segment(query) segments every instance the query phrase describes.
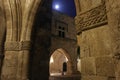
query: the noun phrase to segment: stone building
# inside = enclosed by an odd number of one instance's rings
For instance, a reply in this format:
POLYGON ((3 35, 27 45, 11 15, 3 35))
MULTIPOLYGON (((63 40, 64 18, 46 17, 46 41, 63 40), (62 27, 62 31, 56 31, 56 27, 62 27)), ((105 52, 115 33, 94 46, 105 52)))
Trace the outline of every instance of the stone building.
POLYGON ((81 80, 120 80, 120 46, 120 29, 119 25, 120 21, 120 1, 118 0, 114 1, 116 0, 75 0, 76 5, 77 15, 75 19, 76 21, 77 36, 78 40, 78 44, 80 47, 81 51, 80 55, 81 61, 81 80))
MULTIPOLYGON (((28 79, 32 80, 37 80, 41 79, 44 80, 48 80, 49 76, 49 63, 51 55, 56 49, 60 49, 58 47, 52 51, 51 44, 51 29, 50 27, 52 18, 50 13, 51 13, 50 5, 52 2, 52 0, 0 0, 0 62, 1 80, 28 80, 28 79), (35 21, 41 21, 37 24, 38 22, 35 21)), ((73 0, 75 1, 77 14, 75 18, 77 37, 78 44, 80 48, 81 68, 81 80, 120 80, 120 1, 118 0, 73 0)), ((74 66, 76 65, 72 65, 72 67, 71 71, 72 69, 74 72, 75 67, 74 66)), ((64 80, 70 80, 70 79, 74 80, 70 74, 71 77, 64 80)), ((57 80, 64 78, 64 77, 60 78, 59 76, 57 80)))
MULTIPOLYGON (((51 34, 52 35, 51 40, 51 48, 50 46, 51 51, 51 55, 53 54, 52 58, 53 57, 54 57, 56 61, 56 66, 54 63, 53 67, 55 67, 52 69, 59 68, 59 66, 63 67, 61 66, 63 65, 58 65, 60 62, 61 64, 65 62, 64 61, 68 63, 68 67, 67 67, 68 69, 67 74, 71 74, 75 72, 77 69, 77 47, 76 32, 74 21, 74 19, 73 18, 66 15, 60 12, 53 10, 52 19, 51 34), (64 55, 63 57, 61 56, 64 55), (64 59, 62 58, 65 57, 64 59), (66 61, 65 59, 66 57, 66 61)), ((60 73, 63 72, 61 71, 63 70, 59 69, 60 73)))

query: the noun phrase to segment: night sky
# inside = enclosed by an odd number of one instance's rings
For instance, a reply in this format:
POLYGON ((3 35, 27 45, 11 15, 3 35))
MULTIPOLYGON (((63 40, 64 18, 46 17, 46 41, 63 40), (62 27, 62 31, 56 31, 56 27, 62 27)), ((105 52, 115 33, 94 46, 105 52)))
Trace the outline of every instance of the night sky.
POLYGON ((57 10, 68 15, 72 17, 75 17, 76 13, 75 4, 74 5, 74 0, 53 0, 53 9, 57 10), (55 7, 57 4, 57 8, 55 7))

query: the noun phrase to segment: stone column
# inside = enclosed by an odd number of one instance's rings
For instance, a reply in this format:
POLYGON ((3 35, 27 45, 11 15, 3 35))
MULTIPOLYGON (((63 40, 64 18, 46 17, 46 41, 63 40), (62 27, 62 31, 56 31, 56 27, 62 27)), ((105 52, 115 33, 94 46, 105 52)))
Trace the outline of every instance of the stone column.
POLYGON ((19 62, 18 60, 19 65, 18 63, 18 67, 17 70, 18 68, 17 73, 17 77, 18 79, 16 80, 28 80, 28 74, 29 60, 29 52, 31 44, 31 42, 29 41, 22 41, 21 44, 21 50, 19 55, 18 56, 19 62))
POLYGON ((107 11, 108 19, 109 22, 108 22, 110 30, 111 34, 110 32, 112 39, 113 43, 112 41, 112 47, 113 51, 112 54, 113 52, 113 57, 115 61, 115 70, 116 80, 119 80, 120 78, 120 1, 119 0, 113 1, 115 0, 106 0, 107 11))
POLYGON ((30 43, 29 41, 31 40, 31 33, 34 20, 35 14, 37 11, 38 7, 40 4, 41 0, 0 0, 3 7, 3 9, 5 16, 6 35, 5 49, 4 53, 5 55, 2 70, 1 80, 27 80, 27 70, 28 66, 29 50, 27 45, 31 44, 30 43))
POLYGON ((14 42, 16 41, 12 42, 6 42, 5 45, 5 55, 3 63, 4 63, 3 66, 2 71, 1 80, 16 80, 17 69, 18 63, 18 56, 20 48, 20 42, 14 42))
POLYGON ((71 66, 70 66, 72 70, 72 74, 75 75, 80 75, 80 74, 77 69, 77 60, 75 58, 75 62, 74 60, 71 66))
POLYGON ((1 80, 28 80, 28 66, 29 56, 30 42, 28 41, 25 41, 21 42, 6 42, 5 45, 5 57, 3 63, 4 63, 3 66, 2 71, 1 80))
POLYGON ((67 63, 67 73, 65 74, 71 75, 72 73, 72 69, 71 62, 69 60, 67 63))
MULTIPOLYGON (((77 14, 76 21, 76 27, 79 38, 78 40, 81 47, 80 55, 81 57, 81 76, 82 76, 81 80, 115 80, 115 62, 113 58, 113 51, 117 51, 118 50, 113 50, 114 47, 112 47, 116 45, 119 43, 115 43, 119 41, 115 40, 114 42, 115 36, 118 37, 118 34, 116 34, 116 30, 117 31, 115 22, 117 22, 115 18, 115 14, 114 16, 108 16, 107 13, 109 11, 106 11, 106 3, 103 1, 107 1, 107 0, 100 0, 102 1, 102 2, 98 4, 101 4, 99 5, 95 3, 95 0, 90 0, 96 4, 91 5, 92 6, 98 6, 93 8, 89 6, 88 6, 84 10, 84 7, 82 8, 85 12, 78 15, 77 14), (91 9, 87 11, 85 11, 87 9, 91 9), (114 34, 113 32, 114 30, 114 34)), ((89 2, 83 0, 85 4, 89 4, 89 2)), ((109 1, 111 1, 112 0, 108 0, 109 1)), ((117 46, 116 49, 118 48, 117 46)), ((115 6, 114 4, 113 6, 115 6)), ((117 10, 116 11, 117 13, 117 10)))

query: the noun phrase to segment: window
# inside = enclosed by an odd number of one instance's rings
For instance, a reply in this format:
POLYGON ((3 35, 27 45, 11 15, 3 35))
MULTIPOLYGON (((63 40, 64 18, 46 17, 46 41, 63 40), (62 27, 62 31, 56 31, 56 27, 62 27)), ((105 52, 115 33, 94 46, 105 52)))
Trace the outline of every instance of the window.
POLYGON ((65 28, 60 26, 59 25, 58 32, 58 36, 64 38, 65 36, 65 28))
POLYGON ((65 38, 66 36, 67 31, 68 33, 68 24, 64 22, 57 20, 55 21, 56 31, 56 35, 58 35, 60 37, 65 38))

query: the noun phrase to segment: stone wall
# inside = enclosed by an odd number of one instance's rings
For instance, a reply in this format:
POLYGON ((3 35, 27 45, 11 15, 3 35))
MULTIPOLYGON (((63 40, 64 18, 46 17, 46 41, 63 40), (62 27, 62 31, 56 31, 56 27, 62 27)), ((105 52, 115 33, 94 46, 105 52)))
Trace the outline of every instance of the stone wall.
POLYGON ((76 32, 74 24, 74 19, 60 12, 54 11, 53 10, 52 25, 51 30, 52 30, 51 45, 51 54, 56 50, 61 48, 62 49, 66 51, 67 53, 68 56, 69 54, 72 69, 72 73, 76 72, 77 70, 77 45, 76 36, 76 32), (58 34, 58 27, 60 26, 64 26, 65 28, 65 37, 60 37, 58 34))
POLYGON ((112 51, 113 55, 113 56, 115 60, 115 64, 116 62, 115 66, 115 70, 116 74, 115 73, 116 77, 116 80, 119 80, 120 78, 120 60, 119 62, 120 58, 120 46, 119 48, 120 44, 120 13, 119 15, 120 11, 120 4, 119 6, 120 2, 119 0, 115 1, 113 0, 109 1, 111 0, 106 0, 107 9, 108 21, 110 22, 108 22, 110 29, 110 34, 112 38, 112 42, 113 40, 112 44, 112 48, 113 52, 112 51))
POLYGON ((75 23, 73 18, 68 16, 69 15, 66 15, 58 11, 53 10, 52 24, 52 29, 51 27, 52 31, 52 34, 58 36, 57 29, 57 25, 59 25, 61 23, 65 24, 66 28, 66 31, 65 38, 76 40, 76 34, 75 23))
POLYGON ((80 5, 82 13, 83 12, 91 9, 96 7, 101 4, 102 0, 80 0, 80 5))
MULTIPOLYGON (((119 52, 119 36, 120 38, 119 31, 119 1, 117 1, 111 0, 113 1, 107 0, 100 0, 96 2, 96 0, 86 1, 86 2, 81 0, 81 4, 80 2, 81 7, 81 11, 77 12, 76 21, 76 27, 78 35, 77 34, 78 41, 78 45, 79 45, 81 49, 80 53, 81 63, 81 72, 82 80, 118 80, 120 79, 119 74, 119 52)), ((76 2, 76 10, 77 8, 78 2, 77 4, 76 2)))

